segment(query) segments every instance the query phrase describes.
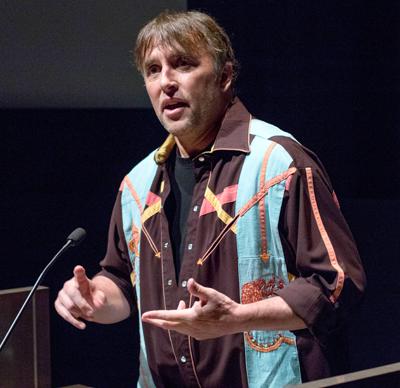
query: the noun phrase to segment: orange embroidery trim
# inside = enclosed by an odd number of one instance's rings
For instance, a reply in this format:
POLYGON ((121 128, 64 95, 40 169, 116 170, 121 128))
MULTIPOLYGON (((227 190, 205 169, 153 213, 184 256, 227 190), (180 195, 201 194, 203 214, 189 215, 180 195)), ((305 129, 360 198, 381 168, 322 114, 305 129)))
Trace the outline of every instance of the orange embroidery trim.
POLYGON ((124 181, 128 188, 138 207, 141 214, 143 211, 143 209, 138 195, 133 185, 128 176, 127 175, 124 179, 124 181))
POLYGON ((219 244, 228 232, 230 230, 231 226, 235 224, 235 223, 239 217, 238 213, 231 221, 231 222, 226 225, 222 230, 220 233, 209 246, 205 253, 204 253, 202 257, 197 260, 197 265, 203 265, 204 263, 209 257, 219 244))
MULTIPOLYGON (((139 197, 133 185, 128 176, 125 176, 125 177, 121 186, 123 188, 125 183, 126 184, 139 209, 141 215, 143 216, 143 208, 140 201, 139 197)), ((156 257, 160 258, 160 253, 151 237, 146 228, 142 225, 141 229, 149 243, 150 246, 154 253, 156 257)), ((131 249, 135 249, 133 240, 134 240, 134 235, 129 243, 129 248, 131 249)), ((135 226, 136 225, 132 225, 132 236, 135 226)), ((137 242, 136 244, 136 249, 137 247, 137 242)), ((138 239, 140 238, 138 235, 138 239)))
POLYGON ((247 304, 252 303, 263 300, 270 297, 278 290, 284 288, 284 283, 282 279, 276 279, 273 275, 267 282, 264 278, 260 278, 246 283, 242 286, 241 295, 241 304, 247 304))
MULTIPOLYGON (((171 347, 176 363, 178 364, 178 359, 174 348, 172 339, 171 334, 171 330, 168 329, 167 331, 171 347)), ((162 293, 164 305, 164 310, 167 310, 166 300, 165 293, 165 289, 164 276, 161 276, 162 288, 162 293)), ((161 274, 164 274, 163 262, 163 258, 161 258, 161 254, 160 255, 161 260, 160 261, 161 270, 161 274)))
MULTIPOLYGON (((128 176, 126 176, 121 184, 120 190, 124 189, 126 183, 128 189, 135 201, 141 214, 143 213, 143 208, 141 202, 137 193, 131 181, 128 176)), ((137 256, 139 256, 138 247, 139 242, 140 238, 138 229, 132 222, 132 238, 128 244, 128 248, 137 256)), ((153 251, 157 252, 156 247, 154 250, 155 245, 151 239, 148 235, 148 241, 150 239, 149 243, 152 247, 153 251), (153 247, 152 245, 151 243, 153 243, 153 247)), ((136 275, 134 273, 135 279, 136 282, 136 275)))
POLYGON ((132 236, 131 240, 129 242, 128 246, 131 252, 135 254, 137 256, 139 256, 138 248, 139 242, 139 229, 134 225, 136 224, 132 223, 132 233, 131 231, 132 236))
MULTIPOLYGON (((271 297, 275 291, 284 288, 284 283, 282 279, 276 279, 275 277, 271 277, 268 282, 262 278, 246 283, 242 286, 241 295, 241 300, 242 304, 254 303, 271 297)), ((263 344, 257 341, 250 330, 250 332, 244 332, 244 337, 251 348, 261 352, 270 352, 277 349, 284 343, 292 345, 296 344, 294 340, 279 334, 271 343, 263 344)))
POLYGON ((319 210, 315 194, 314 187, 312 169, 310 168, 306 168, 306 173, 308 190, 310 198, 310 201, 314 217, 318 227, 322 239, 327 250, 328 254, 331 264, 338 274, 337 280, 336 287, 330 299, 333 304, 338 298, 343 288, 344 280, 344 272, 342 268, 338 263, 335 251, 327 232, 323 223, 319 210))
POLYGON ((130 279, 133 287, 135 287, 136 283, 136 274, 134 270, 132 270, 132 272, 130 274, 130 279))
POLYGON ((253 196, 239 211, 240 218, 257 203, 266 195, 267 195, 270 188, 286 179, 297 171, 297 167, 291 167, 291 168, 269 180, 264 184, 260 191, 253 196))
POLYGON ((239 218, 244 216, 246 212, 252 208, 256 204, 268 194, 269 188, 277 184, 286 179, 298 170, 294 167, 293 167, 267 181, 263 186, 259 192, 255 195, 246 203, 223 229, 213 242, 210 245, 202 257, 197 260, 197 265, 203 265, 206 260, 208 259, 211 254, 216 248, 232 226, 237 222, 239 218))
MULTIPOLYGON (((190 355, 192 366, 193 371, 199 388, 201 388, 201 386, 197 373, 194 360, 192 348, 192 338, 193 337, 189 336, 188 337, 189 353, 190 355)), ((192 307, 193 297, 192 293, 191 295, 190 293, 189 306, 190 307, 192 307)))
MULTIPOLYGON (((132 237, 128 244, 129 249, 135 256, 139 257, 139 252, 138 248, 140 236, 139 233, 139 229, 134 225, 136 224, 132 223, 132 237)), ((132 271, 130 275, 131 281, 133 286, 135 286, 136 282, 136 280, 135 263, 132 263, 132 271)))
MULTIPOLYGON (((260 257, 265 263, 269 260, 269 256, 267 248, 267 241, 266 218, 265 201, 260 201, 258 206, 259 208, 259 212, 261 235, 261 250, 260 257)), ((273 149, 277 143, 273 142, 269 146, 266 151, 263 159, 260 177, 260 190, 265 182, 266 172, 269 159, 273 149)))
POLYGON ((295 345, 295 341, 292 339, 279 334, 272 343, 264 344, 259 343, 252 335, 251 332, 245 332, 244 334, 246 341, 249 345, 252 348, 260 352, 269 352, 273 351, 277 349, 284 343, 288 344, 289 345, 295 345))
POLYGON ((161 253, 160 252, 157 248, 149 233, 144 225, 142 225, 142 231, 144 234, 149 243, 150 246, 154 253, 156 257, 160 258, 161 257, 161 253))

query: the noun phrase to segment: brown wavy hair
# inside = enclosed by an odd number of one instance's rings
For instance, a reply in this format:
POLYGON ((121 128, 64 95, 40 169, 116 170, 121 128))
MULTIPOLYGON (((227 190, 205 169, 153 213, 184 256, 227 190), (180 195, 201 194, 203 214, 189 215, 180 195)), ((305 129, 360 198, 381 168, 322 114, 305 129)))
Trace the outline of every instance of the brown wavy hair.
POLYGON ((183 48, 184 52, 195 54, 199 54, 205 51, 213 57, 216 74, 219 75, 225 64, 228 62, 232 63, 233 69, 233 81, 236 79, 238 71, 238 64, 229 37, 223 28, 210 16, 204 13, 196 11, 176 12, 178 11, 164 11, 155 18, 146 24, 141 30, 138 35, 134 52, 136 66, 139 72, 143 74, 144 60, 149 51, 156 46, 175 48, 183 48))

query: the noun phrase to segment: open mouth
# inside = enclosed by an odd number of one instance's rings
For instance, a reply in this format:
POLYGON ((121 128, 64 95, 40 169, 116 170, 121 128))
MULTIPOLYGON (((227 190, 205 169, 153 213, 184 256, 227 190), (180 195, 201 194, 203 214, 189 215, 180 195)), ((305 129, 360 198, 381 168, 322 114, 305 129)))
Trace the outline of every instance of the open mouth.
POLYGON ((164 108, 167 110, 172 110, 183 107, 187 106, 187 104, 181 103, 175 103, 177 104, 168 105, 164 108))
POLYGON ((189 106, 189 105, 186 101, 173 98, 169 100, 165 100, 162 104, 162 111, 165 117, 166 118, 170 120, 175 121, 182 119, 182 118, 185 114, 186 110, 189 106))
POLYGON ((173 101, 169 102, 166 102, 163 107, 163 110, 172 111, 177 109, 182 108, 188 107, 188 104, 183 101, 173 101))

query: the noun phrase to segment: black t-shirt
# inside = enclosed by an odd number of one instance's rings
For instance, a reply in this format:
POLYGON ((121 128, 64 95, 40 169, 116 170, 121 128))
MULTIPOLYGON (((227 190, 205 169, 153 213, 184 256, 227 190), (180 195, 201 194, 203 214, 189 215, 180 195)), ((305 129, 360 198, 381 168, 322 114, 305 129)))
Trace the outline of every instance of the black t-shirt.
POLYGON ((173 252, 176 275, 177 279, 179 276, 183 246, 186 232, 186 223, 192 199, 193 191, 195 184, 195 179, 193 166, 193 162, 191 158, 183 158, 179 156, 177 151, 170 160, 169 171, 168 169, 171 186, 171 192, 165 204, 165 212, 168 220, 173 252))

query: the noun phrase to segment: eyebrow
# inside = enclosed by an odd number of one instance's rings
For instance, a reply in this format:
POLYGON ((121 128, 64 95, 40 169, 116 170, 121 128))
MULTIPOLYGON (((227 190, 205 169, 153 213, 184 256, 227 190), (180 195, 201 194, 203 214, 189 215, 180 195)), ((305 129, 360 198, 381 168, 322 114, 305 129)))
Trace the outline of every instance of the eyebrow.
MULTIPOLYGON (((174 52, 167 56, 168 60, 177 60, 178 58, 182 58, 193 61, 198 62, 198 60, 197 56, 193 55, 193 54, 182 51, 174 51, 174 52)), ((157 61, 156 59, 150 56, 143 62, 143 68, 145 69, 152 65, 153 63, 157 61)))

